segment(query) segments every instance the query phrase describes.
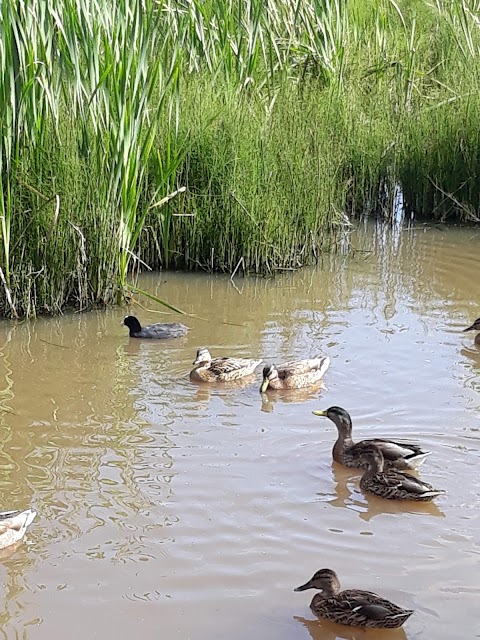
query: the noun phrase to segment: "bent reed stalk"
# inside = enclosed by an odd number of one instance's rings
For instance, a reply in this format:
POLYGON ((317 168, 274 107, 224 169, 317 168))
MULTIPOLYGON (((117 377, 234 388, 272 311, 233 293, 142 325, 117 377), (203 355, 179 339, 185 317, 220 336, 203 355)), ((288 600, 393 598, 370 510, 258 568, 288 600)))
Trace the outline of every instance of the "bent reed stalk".
POLYGON ((2 185, 0 204, 0 314, 12 316, 58 313, 70 305, 81 309, 122 300, 141 268, 177 268, 233 271, 240 263, 245 271, 266 272, 295 268, 316 259, 348 216, 375 210, 387 216, 395 214, 395 198, 402 193, 405 211, 441 219, 477 220, 480 202, 478 117, 479 111, 480 32, 477 1, 311 0, 105 0, 58 0, 54 5, 46 0, 5 0, 0 6, 0 170, 2 185))

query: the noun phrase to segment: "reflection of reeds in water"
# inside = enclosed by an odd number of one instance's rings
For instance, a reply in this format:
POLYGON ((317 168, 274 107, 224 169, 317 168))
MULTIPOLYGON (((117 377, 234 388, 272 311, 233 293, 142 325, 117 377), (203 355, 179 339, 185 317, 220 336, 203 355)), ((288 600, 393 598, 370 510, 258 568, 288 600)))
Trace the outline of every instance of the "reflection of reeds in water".
POLYGON ((2 638, 21 637, 8 635, 8 629, 12 630, 18 623, 17 620, 22 620, 22 626, 26 626, 34 622, 26 617, 27 607, 23 602, 22 596, 29 590, 27 586, 29 573, 33 571, 38 559, 33 553, 28 553, 27 547, 30 543, 34 544, 35 534, 29 537, 29 531, 27 535, 31 540, 23 540, 5 549, 0 552, 1 580, 5 586, 2 590, 5 601, 0 610, 0 626, 2 638), (6 575, 2 575, 4 571, 6 575))
POLYGON ((0 380, 2 380, 2 387, 0 390, 0 421, 3 423, 8 414, 12 412, 12 407, 7 403, 11 402, 14 397, 13 388, 13 374, 11 364, 5 348, 10 341, 14 329, 7 331, 4 347, 0 351, 2 362, 4 366, 4 370, 3 375, 0 375, 0 380))
POLYGON ((88 425, 62 424, 62 432, 49 437, 53 441, 49 446, 36 448, 24 462, 34 485, 36 503, 41 505, 41 521, 30 538, 36 538, 35 557, 48 562, 81 556, 88 560, 111 565, 153 560, 163 552, 162 546, 173 539, 172 526, 179 520, 172 506, 173 491, 171 481, 174 475, 173 458, 169 451, 175 446, 165 433, 152 435, 145 432, 146 422, 101 425, 92 419, 88 425))
MULTIPOLYGON (((386 640, 386 629, 378 629, 353 628, 323 620, 308 620, 299 616, 294 616, 294 619, 301 623, 308 631, 312 640, 386 640)), ((387 629, 388 640, 406 640, 407 637, 403 628, 397 629, 387 629)))
MULTIPOLYGON (((3 387, 0 392, 0 503, 3 509, 23 509, 31 504, 34 491, 25 470, 23 457, 27 438, 25 431, 19 433, 10 423, 15 422, 16 416, 10 405, 15 401, 14 384, 14 377, 6 346, 10 340, 12 331, 8 331, 6 343, 0 352, 3 369, 0 379, 3 380, 3 387)), ((3 637, 7 638, 5 630, 12 625, 14 620, 22 619, 25 625, 24 608, 21 596, 26 590, 24 574, 37 563, 36 555, 28 553, 27 547, 37 535, 30 529, 24 539, 0 551, 1 570, 7 575, 1 575, 1 581, 4 586, 4 601, 0 609, 0 629, 3 637)))
MULTIPOLYGON (((0 493, 2 488, 2 483, 5 482, 6 478, 13 477, 15 473, 19 471, 19 465, 9 454, 5 449, 12 438, 12 429, 9 423, 11 419, 10 415, 13 411, 11 404, 14 399, 14 393, 13 389, 14 385, 12 367, 5 348, 0 351, 1 357, 1 361, 4 370, 0 376, 0 380, 3 380, 3 387, 0 391, 0 477, 0 493)), ((10 486, 6 491, 6 497, 7 499, 10 491, 16 496, 17 491, 10 486)), ((5 345, 10 341, 12 331, 8 331, 8 336, 5 345)), ((15 504, 13 506, 7 508, 16 508, 15 504)), ((6 500, 4 502, 0 504, 6 504, 6 500)))

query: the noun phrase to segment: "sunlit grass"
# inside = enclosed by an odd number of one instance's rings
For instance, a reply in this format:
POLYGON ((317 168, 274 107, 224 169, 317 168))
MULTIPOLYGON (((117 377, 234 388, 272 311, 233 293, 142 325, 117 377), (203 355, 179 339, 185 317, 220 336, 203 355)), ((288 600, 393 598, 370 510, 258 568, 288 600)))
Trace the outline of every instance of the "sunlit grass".
POLYGON ((121 301, 141 269, 174 267, 267 272, 296 268, 316 259, 333 241, 346 216, 371 211, 392 215, 394 194, 402 190, 407 211, 440 219, 476 220, 480 206, 478 121, 479 117, 480 26, 478 1, 420 0, 172 0, 156 1, 38 0, 34 3, 6 0, 0 5, 0 172, 2 183, 0 206, 0 313, 13 316, 42 312, 59 313, 69 304, 81 309, 121 301))

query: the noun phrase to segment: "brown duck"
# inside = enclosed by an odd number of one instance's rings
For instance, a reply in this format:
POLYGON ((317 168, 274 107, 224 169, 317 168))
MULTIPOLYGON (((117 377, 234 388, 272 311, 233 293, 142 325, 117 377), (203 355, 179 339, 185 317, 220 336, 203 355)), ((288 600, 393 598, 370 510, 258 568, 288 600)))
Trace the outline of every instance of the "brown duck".
MULTIPOLYGON (((462 331, 466 332, 474 330, 480 332, 480 318, 477 318, 472 325, 462 331)), ((476 345, 480 346, 480 333, 477 333, 475 337, 474 341, 476 345)))
POLYGON ((404 609, 372 592, 353 589, 340 591, 340 582, 335 572, 330 569, 321 569, 306 583, 296 588, 295 591, 303 591, 309 589, 317 589, 322 592, 314 596, 310 605, 311 611, 318 617, 341 624, 353 627, 386 628, 397 628, 403 625, 412 614, 413 610, 404 609))
POLYGON ((360 480, 360 488, 365 491, 386 499, 419 501, 423 502, 430 501, 442 494, 445 491, 435 489, 429 484, 418 479, 404 472, 391 468, 384 470, 384 458, 380 449, 376 445, 371 445, 363 450, 362 456, 369 467, 360 480))
POLYGON ((330 365, 330 358, 327 356, 318 356, 320 357, 296 361, 291 361, 278 366, 271 364, 264 367, 263 372, 263 380, 259 391, 263 393, 268 389, 278 390, 285 389, 298 389, 319 383, 330 365))
POLYGON ((207 348, 204 347, 197 350, 196 358, 194 362, 194 368, 190 373, 190 379, 201 382, 217 382, 238 380, 249 375, 253 374, 257 366, 261 364, 262 360, 257 360, 229 357, 221 357, 213 358, 207 348))
POLYGON ((337 426, 338 436, 332 451, 333 459, 338 463, 348 467, 367 469, 368 465, 362 454, 372 444, 377 446, 382 452, 386 467, 392 466, 399 469, 414 469, 420 466, 431 452, 422 450, 418 445, 383 439, 369 439, 354 443, 352 439, 352 421, 348 412, 340 407, 333 406, 324 411, 313 411, 314 415, 327 417, 337 426))

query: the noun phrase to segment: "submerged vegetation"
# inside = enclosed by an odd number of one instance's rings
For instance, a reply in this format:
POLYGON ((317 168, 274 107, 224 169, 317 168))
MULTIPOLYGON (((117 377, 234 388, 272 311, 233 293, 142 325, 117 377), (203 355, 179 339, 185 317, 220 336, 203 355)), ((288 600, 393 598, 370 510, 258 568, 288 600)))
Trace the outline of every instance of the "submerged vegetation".
POLYGON ((375 210, 391 216, 400 197, 406 213, 425 214, 436 219, 476 220, 480 208, 479 149, 480 2, 473 0, 234 0, 60 0, 53 4, 45 0, 6 0, 0 4, 0 170, 2 185, 0 204, 0 313, 12 316, 61 311, 68 304, 84 308, 121 299, 139 268, 169 268, 270 271, 295 267, 315 258, 332 240, 332 233, 356 214, 375 210))

